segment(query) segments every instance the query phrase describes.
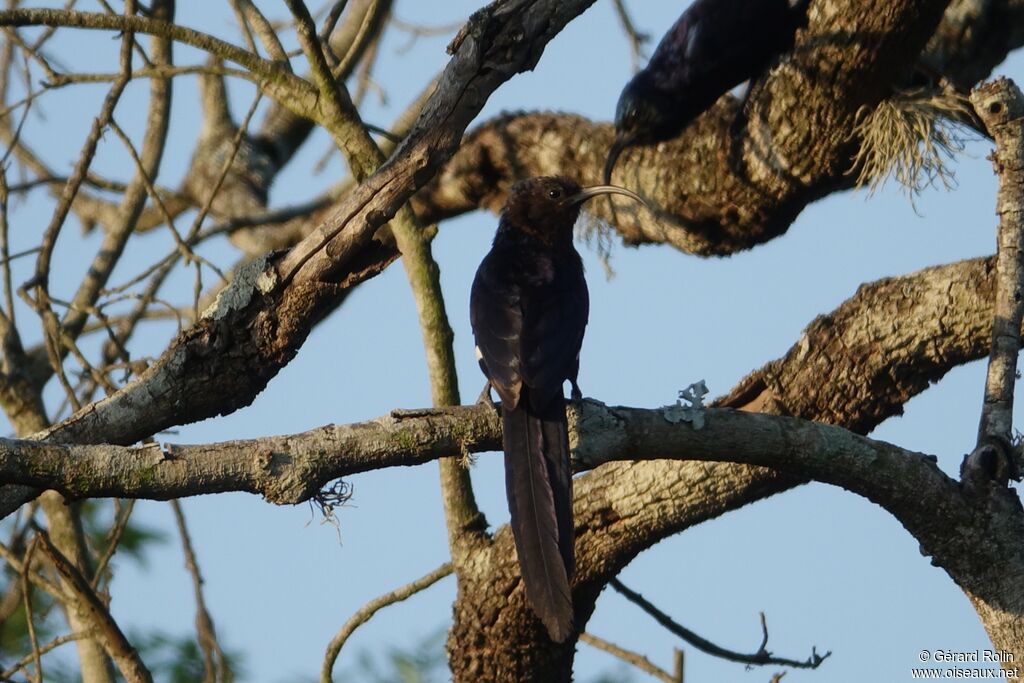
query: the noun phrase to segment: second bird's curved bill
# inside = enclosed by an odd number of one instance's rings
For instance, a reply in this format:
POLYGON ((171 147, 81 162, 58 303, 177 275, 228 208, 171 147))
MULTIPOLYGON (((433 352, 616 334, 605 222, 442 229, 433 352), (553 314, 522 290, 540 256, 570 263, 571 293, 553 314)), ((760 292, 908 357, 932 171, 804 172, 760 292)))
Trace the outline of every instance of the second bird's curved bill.
POLYGON ((632 198, 647 207, 647 202, 639 195, 627 189, 617 186, 608 184, 585 187, 575 194, 568 198, 568 203, 573 204, 582 202, 596 196, 607 194, 620 194, 632 198))

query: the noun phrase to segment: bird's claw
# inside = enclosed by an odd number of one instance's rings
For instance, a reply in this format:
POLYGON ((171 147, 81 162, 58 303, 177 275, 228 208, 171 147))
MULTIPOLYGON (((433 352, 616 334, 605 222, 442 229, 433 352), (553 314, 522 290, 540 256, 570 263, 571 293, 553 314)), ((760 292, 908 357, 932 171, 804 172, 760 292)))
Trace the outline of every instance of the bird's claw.
POLYGON ((478 398, 476 403, 486 405, 498 413, 498 408, 491 396, 491 383, 488 381, 485 385, 481 393, 478 398))

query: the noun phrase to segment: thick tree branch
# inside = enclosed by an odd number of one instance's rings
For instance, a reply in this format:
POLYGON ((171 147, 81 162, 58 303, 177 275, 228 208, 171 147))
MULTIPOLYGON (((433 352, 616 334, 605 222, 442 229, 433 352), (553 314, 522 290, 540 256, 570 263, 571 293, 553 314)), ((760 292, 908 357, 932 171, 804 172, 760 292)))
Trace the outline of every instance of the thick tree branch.
MULTIPOLYGON (((847 174, 858 143, 849 134, 859 109, 875 107, 910 70, 941 19, 946 0, 835 0, 811 3, 808 29, 799 31, 793 52, 756 87, 743 113, 734 98, 723 98, 674 140, 650 147, 636 147, 623 155, 615 181, 640 192, 658 208, 654 213, 635 208, 612 215, 607 202, 595 202, 588 208, 599 218, 613 221, 627 243, 666 243, 689 253, 723 255, 754 246, 782 234, 807 204, 851 183, 847 174)), ((495 209, 503 203, 507 188, 520 177, 569 172, 587 183, 597 181, 612 135, 611 127, 564 114, 508 114, 478 126, 439 176, 417 197, 422 218, 433 221, 482 206, 495 209)))
MULTIPOLYGON (((735 100, 725 98, 674 141, 633 152, 620 174, 628 187, 639 188, 660 207, 656 216, 630 209, 611 215, 606 202, 587 206, 599 219, 611 221, 627 243, 665 243, 684 251, 702 254, 725 254, 748 248, 781 234, 805 204, 851 184, 844 171, 856 148, 848 136, 848 107, 870 106, 889 94, 888 86, 914 62, 901 47, 886 45, 877 58, 904 60, 879 67, 884 72, 871 80, 874 96, 857 83, 840 96, 837 83, 820 75, 820 62, 852 79, 869 76, 846 68, 859 59, 860 50, 848 50, 843 65, 834 65, 836 38, 874 30, 868 28, 880 13, 891 13, 899 3, 829 3, 820 16, 812 2, 812 23, 800 36, 792 58, 772 73, 767 85, 754 91, 750 108, 775 127, 733 126, 738 114, 735 100), (798 185, 776 193, 743 172, 770 162, 779 174, 799 177, 798 185), (803 170, 792 165, 797 162, 820 165, 803 170), (725 151, 744 148, 740 160, 725 151), (766 130, 773 130, 773 140, 763 139, 766 130), (819 122, 813 130, 804 128, 811 122, 819 122), (841 27, 829 22, 850 22, 841 27)), ((567 171, 589 182, 596 180, 612 135, 610 126, 567 114, 518 113, 500 116, 478 126, 436 180, 417 195, 416 209, 425 220, 434 221, 480 207, 497 211, 503 204, 506 190, 517 178, 567 171)), ((1024 45, 1023 1, 953 0, 928 48, 928 64, 941 72, 972 74, 967 85, 989 73, 1010 51, 1024 45)))
POLYGON ((1005 60, 1008 52, 1024 45, 1024 0, 951 0, 942 21, 931 39, 923 56, 923 61, 933 69, 945 75, 965 91, 974 84, 989 76, 993 68, 1005 60))
MULTIPOLYGON (((490 406, 478 405, 423 411, 398 418, 387 416, 370 422, 325 427, 300 434, 202 445, 147 445, 140 447, 58 445, 22 440, 0 440, 0 479, 6 482, 53 488, 72 498, 111 496, 160 499, 235 490, 257 492, 275 503, 297 503, 308 499, 333 479, 383 467, 418 465, 451 452, 479 452, 495 450, 500 442, 500 425, 490 406)), ((673 409, 612 408, 596 402, 586 402, 571 407, 576 458, 590 467, 615 460, 694 460, 723 461, 774 467, 800 477, 837 485, 874 500, 903 520, 908 511, 920 516, 959 496, 957 484, 938 469, 934 459, 850 432, 840 427, 792 418, 724 409, 707 409, 704 427, 698 430, 673 418, 673 409)))
POLYGON ((21 483, 63 491, 69 498, 98 497, 149 498, 163 500, 214 492, 243 491, 262 494, 267 500, 284 505, 309 500, 333 479, 385 467, 418 465, 455 453, 500 449, 500 424, 492 409, 482 406, 461 406, 438 411, 426 410, 418 417, 383 417, 369 422, 323 427, 299 434, 205 445, 82 446, 0 439, 0 479, 5 483, 21 483))
MULTIPOLYGON (((991 260, 978 259, 927 269, 915 274, 865 285, 840 308, 813 321, 789 353, 750 375, 717 404, 838 424, 864 434, 887 417, 900 413, 904 403, 955 366, 986 355, 990 336, 993 285, 991 260)), ((578 536, 579 579, 575 594, 579 621, 585 619, 607 581, 641 551, 676 532, 804 482, 803 478, 784 475, 777 470, 728 464, 703 464, 662 461, 628 465, 608 464, 577 480, 576 513, 578 536)), ((949 547, 946 561, 968 553, 949 547)), ((934 537, 950 530, 934 529, 934 537)), ((511 544, 510 536, 496 541, 511 544)))

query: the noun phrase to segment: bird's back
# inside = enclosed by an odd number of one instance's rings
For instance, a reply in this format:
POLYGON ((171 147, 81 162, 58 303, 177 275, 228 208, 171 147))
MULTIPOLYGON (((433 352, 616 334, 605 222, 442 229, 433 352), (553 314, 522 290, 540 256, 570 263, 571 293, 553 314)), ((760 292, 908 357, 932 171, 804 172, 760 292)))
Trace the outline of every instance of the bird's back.
POLYGON ((767 68, 774 56, 791 48, 795 26, 800 20, 800 11, 794 10, 786 0, 697 0, 666 34, 657 47, 646 69, 650 74, 652 86, 666 93, 677 93, 689 100, 700 100, 703 108, 709 105, 723 92, 767 68))

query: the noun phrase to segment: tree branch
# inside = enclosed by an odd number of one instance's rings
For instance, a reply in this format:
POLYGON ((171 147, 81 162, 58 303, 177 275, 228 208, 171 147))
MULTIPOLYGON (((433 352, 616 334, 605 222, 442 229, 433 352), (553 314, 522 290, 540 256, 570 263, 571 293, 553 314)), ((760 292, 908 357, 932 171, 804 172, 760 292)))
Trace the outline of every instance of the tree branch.
POLYGON ((996 212, 1000 218, 997 239, 995 308, 989 362, 976 448, 965 460, 961 475, 966 485, 976 489, 988 481, 1004 488, 1010 479, 1020 480, 1020 469, 1013 456, 1012 431, 1012 414, 1018 357, 1021 346, 1021 321, 1024 315, 1024 156, 1024 97, 1012 81, 1000 79, 981 86, 972 92, 971 99, 978 114, 995 139, 996 148, 991 157, 999 182, 996 212))
POLYGON ((196 602, 196 613, 195 620, 198 643, 203 656, 204 670, 203 683, 224 683, 233 679, 231 669, 217 638, 215 627, 205 601, 203 590, 203 580, 192 544, 181 504, 176 500, 172 500, 170 504, 174 515, 176 524, 182 544, 186 567, 192 580, 194 597, 196 602))
POLYGON ((291 73, 287 67, 279 63, 263 59, 248 51, 204 33, 165 21, 139 16, 128 17, 109 14, 50 9, 14 9, 0 11, 0 26, 21 26, 42 25, 54 27, 69 27, 141 33, 166 38, 192 46, 243 66, 256 76, 261 87, 271 97, 285 101, 295 99, 292 106, 300 106, 308 104, 315 91, 307 82, 291 73))
POLYGON ((424 590, 443 578, 451 574, 453 570, 451 563, 445 563, 424 576, 408 584, 376 598, 367 603, 348 619, 331 641, 328 646, 324 661, 321 667, 320 678, 320 683, 332 683, 332 670, 343 646, 348 639, 357 628, 368 621, 379 611, 385 607, 402 601, 424 590))
MULTIPOLYGON (((0 481, 57 489, 70 498, 110 496, 159 499, 228 491, 253 491, 276 503, 298 503, 310 498, 332 479, 386 467, 417 465, 454 452, 496 451, 500 442, 500 424, 490 406, 474 405, 387 416, 368 422, 323 427, 299 434, 201 445, 144 445, 140 447, 62 445, 0 438, 0 481)), ((590 401, 570 406, 575 458, 589 467, 616 460, 694 460, 725 461, 778 468, 792 474, 840 486, 880 503, 903 521, 908 510, 921 514, 959 497, 957 484, 938 469, 933 458, 852 433, 836 426, 792 418, 724 409, 706 409, 704 427, 698 430, 677 421, 673 407, 650 409, 615 407, 590 401)))
POLYGON ((648 658, 638 653, 627 650, 588 632, 580 633, 579 640, 595 648, 606 652, 637 668, 664 683, 683 683, 682 674, 673 675, 652 663, 648 658))
POLYGON ((41 541, 41 548, 60 574, 83 611, 89 615, 88 619, 95 628, 97 637, 117 665, 122 674, 129 683, 152 683, 152 678, 133 646, 129 643, 112 617, 108 609, 90 587, 88 582, 68 559, 63 556, 52 544, 45 533, 41 532, 37 536, 41 541))
POLYGON ((811 656, 804 660, 798 660, 776 657, 766 650, 768 635, 766 622, 763 612, 761 615, 762 641, 757 651, 752 654, 739 653, 717 645, 681 625, 638 593, 628 588, 619 579, 613 579, 609 582, 611 587, 639 607, 672 633, 705 653, 730 661, 759 666, 768 665, 780 665, 794 668, 815 669, 831 655, 831 650, 820 656, 813 647, 811 656))

